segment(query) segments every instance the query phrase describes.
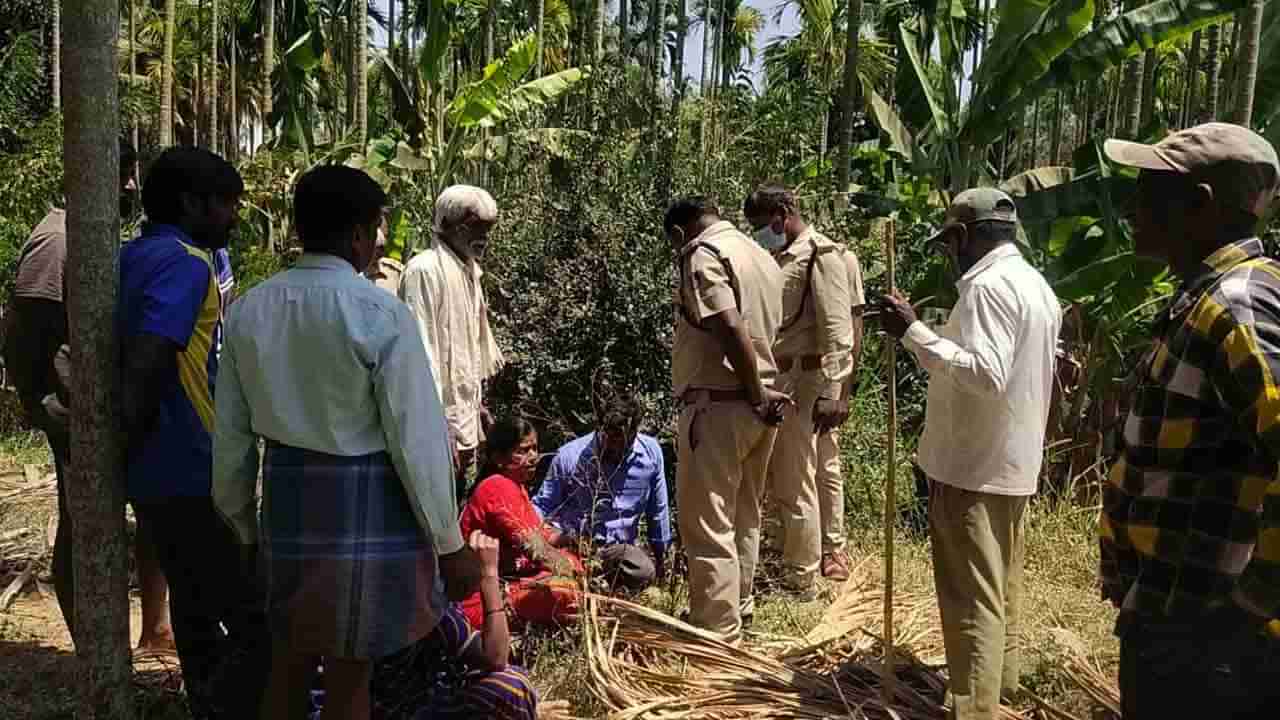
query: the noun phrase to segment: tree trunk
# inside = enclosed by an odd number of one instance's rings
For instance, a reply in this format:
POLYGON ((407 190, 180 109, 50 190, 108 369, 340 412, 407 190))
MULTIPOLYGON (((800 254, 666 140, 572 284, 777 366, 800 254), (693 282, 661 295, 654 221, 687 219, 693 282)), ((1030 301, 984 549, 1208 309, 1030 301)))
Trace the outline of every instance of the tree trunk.
POLYGON ((1036 98, 1033 105, 1033 109, 1032 130, 1030 140, 1028 169, 1038 167, 1039 156, 1038 155, 1038 143, 1040 132, 1041 102, 1041 98, 1036 98))
POLYGON ((399 63, 395 60, 395 0, 388 0, 388 21, 387 40, 388 44, 387 55, 393 65, 399 67, 399 63))
POLYGON ((62 79, 61 38, 62 34, 61 21, 61 0, 53 0, 52 4, 51 35, 51 90, 53 110, 57 111, 61 110, 61 85, 62 79))
POLYGON ((219 0, 211 0, 210 51, 209 94, 209 116, 208 127, 209 147, 212 152, 220 153, 218 129, 219 104, 218 69, 218 53, 220 22, 219 11, 220 7, 219 0))
POLYGON ((676 10, 677 14, 676 39, 676 47, 672 59, 672 77, 674 85, 674 101, 673 108, 678 108, 683 99, 685 91, 685 78, 684 55, 686 47, 688 23, 687 18, 688 13, 687 0, 677 0, 676 10))
POLYGON ((1265 0, 1253 0, 1245 10, 1242 20, 1240 53, 1238 61, 1240 65, 1240 83, 1232 118, 1233 122, 1248 127, 1251 123, 1257 81, 1262 24, 1265 0))
POLYGON ((1061 136, 1063 115, 1065 111, 1065 101, 1063 89, 1055 91, 1053 114, 1052 112, 1050 135, 1050 153, 1049 164, 1054 166, 1061 164, 1061 136))
POLYGON ((237 58, 238 52, 237 33, 239 25, 239 19, 234 17, 231 24, 230 45, 229 101, 228 143, 226 149, 228 157, 233 163, 238 161, 240 147, 238 103, 238 86, 237 58))
POLYGON ((1206 47, 1204 65, 1206 77, 1206 99, 1200 117, 1200 122, 1210 122, 1217 119, 1219 110, 1220 77, 1221 61, 1221 26, 1216 24, 1208 27, 1205 31, 1206 47))
POLYGON ((536 77, 542 77, 543 73, 543 66, 545 50, 544 42, 545 0, 537 0, 536 7, 536 28, 537 42, 536 77))
POLYGON ((275 0, 261 0, 261 9, 263 13, 263 47, 262 108, 262 119, 264 130, 264 135, 274 136, 272 118, 273 109, 273 79, 275 55, 275 23, 276 11, 275 0))
POLYGON ((711 84, 716 89, 712 92, 718 96, 721 69, 723 61, 723 46, 725 27, 725 17, 728 0, 720 0, 713 37, 712 68, 711 84))
POLYGON ((351 36, 354 50, 352 59, 355 84, 355 120, 354 124, 355 138, 361 152, 364 151, 368 133, 368 23, 367 14, 368 8, 366 0, 352 0, 353 15, 351 36))
POLYGON ((846 43, 840 103, 840 111, 837 116, 838 120, 837 135, 839 139, 839 148, 836 163, 837 184, 836 191, 840 193, 847 192, 851 173, 853 134, 853 120, 860 94, 858 85, 857 66, 859 50, 859 28, 863 4, 863 0, 847 0, 846 43))
MULTIPOLYGON (((132 90, 137 76, 136 29, 135 23, 136 17, 136 0, 129 0, 129 18, 128 22, 129 42, 129 61, 130 89, 132 90)), ((136 153, 140 147, 139 134, 139 118, 135 113, 131 118, 131 144, 136 153)))
POLYGON ((618 5, 619 45, 619 54, 625 60, 627 56, 627 49, 629 30, 629 11, 628 0, 619 0, 618 5))
POLYGON ((706 180, 710 147, 711 101, 711 94, 714 83, 709 82, 709 70, 711 55, 713 48, 711 40, 712 31, 711 24, 711 0, 703 0, 703 33, 702 64, 700 76, 700 90, 702 107, 700 148, 701 152, 701 180, 706 180))
POLYGON ((1240 45, 1243 15, 1245 11, 1240 11, 1233 18, 1231 22, 1232 30, 1228 47, 1225 54, 1230 60, 1229 71, 1224 79, 1219 101, 1220 114, 1229 116, 1235 107, 1239 89, 1240 65, 1238 52, 1240 45))
MULTIPOLYGON (((665 51, 665 30, 666 4, 665 0, 652 0, 653 8, 651 20, 652 28, 652 39, 651 78, 652 86, 655 97, 660 93, 662 68, 665 51)), ((654 119, 660 117, 661 113, 655 108, 654 119)))
POLYGON ((66 46, 67 99, 63 120, 63 152, 70 169, 64 178, 67 201, 67 310, 70 344, 76 355, 72 381, 71 444, 66 493, 70 509, 73 546, 82 549, 73 556, 76 614, 74 619, 80 695, 79 717, 119 720, 135 717, 129 644, 128 553, 125 530, 123 456, 118 417, 119 357, 114 318, 117 283, 116 260, 119 243, 118 89, 116 63, 119 4, 78 0, 68 4, 65 33, 76 41, 66 46))
POLYGON ((594 65, 599 66, 602 62, 604 54, 604 43, 606 23, 606 0, 591 0, 594 5, 594 38, 593 57, 592 61, 594 65))
POLYGON ((484 26, 484 65, 486 67, 493 62, 495 55, 496 0, 489 0, 486 7, 484 26))
POLYGON ((1184 87, 1183 105, 1181 112, 1180 127, 1184 128, 1190 125, 1192 120, 1195 116, 1195 112, 1197 76, 1197 69, 1200 61, 1201 31, 1197 30, 1193 33, 1190 51, 1187 58, 1186 79, 1184 87))
POLYGON ((160 111, 160 144, 162 148, 168 148, 174 144, 173 131, 173 94, 174 72, 174 43, 176 16, 176 0, 166 0, 165 7, 164 54, 162 61, 160 111))
POLYGON ((1139 133, 1150 125, 1154 116, 1156 93, 1156 84, 1157 54, 1155 50, 1146 50, 1143 67, 1142 103, 1139 124, 1139 133))
MULTIPOLYGON (((1141 119, 1142 97, 1144 69, 1144 55, 1136 55, 1125 64, 1121 93, 1121 115, 1119 124, 1124 138, 1133 138, 1137 136, 1141 119)), ((1125 4, 1125 10, 1135 10, 1144 0, 1129 0, 1125 4)))

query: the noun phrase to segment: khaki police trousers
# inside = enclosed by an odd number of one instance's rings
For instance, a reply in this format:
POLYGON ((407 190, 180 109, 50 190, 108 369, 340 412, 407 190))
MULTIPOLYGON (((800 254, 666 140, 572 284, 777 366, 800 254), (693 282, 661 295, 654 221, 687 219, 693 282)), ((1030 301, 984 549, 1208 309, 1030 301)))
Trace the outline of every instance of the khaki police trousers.
POLYGON ((824 555, 843 550, 846 541, 845 522, 845 493, 844 478, 842 473, 839 443, 839 429, 817 435, 817 487, 821 532, 821 550, 824 555))
POLYGON ((821 528, 817 480, 817 436, 814 431, 813 413, 822 384, 821 370, 806 371, 799 369, 798 365, 779 379, 779 390, 790 394, 797 407, 780 428, 768 472, 769 494, 779 513, 784 574, 783 582, 792 589, 807 590, 812 586, 817 576, 821 559, 821 528))
POLYGON ((777 430, 761 422, 745 402, 712 403, 704 396, 683 408, 679 418, 677 485, 680 534, 688 557, 691 623, 734 642, 740 637, 743 616, 753 614, 753 581, 758 558, 764 481, 777 430))
POLYGON ((1017 691, 1019 682, 1019 654, 1016 647, 1021 599, 1024 552, 1023 519, 1029 498, 1025 496, 1005 496, 968 491, 931 480, 929 514, 936 590, 940 610, 953 704, 953 720, 995 720, 1002 694, 1017 691))

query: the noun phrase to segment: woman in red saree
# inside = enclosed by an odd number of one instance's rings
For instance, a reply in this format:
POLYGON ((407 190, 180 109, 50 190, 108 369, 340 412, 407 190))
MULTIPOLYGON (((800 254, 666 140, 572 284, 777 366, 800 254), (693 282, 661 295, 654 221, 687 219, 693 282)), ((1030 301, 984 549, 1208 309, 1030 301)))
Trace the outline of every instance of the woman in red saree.
MULTIPOLYGON (((500 422, 491 429, 487 441, 488 464, 480 471, 482 479, 475 487, 461 514, 460 525, 464 537, 477 530, 499 541, 499 572, 504 581, 508 608, 516 626, 526 623, 553 625, 570 621, 578 612, 580 596, 578 578, 586 573, 578 556, 563 547, 571 542, 569 538, 544 523, 531 502, 527 486, 533 481, 539 455, 537 431, 525 419, 517 418, 500 422)), ((462 611, 477 628, 484 620, 480 592, 462 602, 462 611)))

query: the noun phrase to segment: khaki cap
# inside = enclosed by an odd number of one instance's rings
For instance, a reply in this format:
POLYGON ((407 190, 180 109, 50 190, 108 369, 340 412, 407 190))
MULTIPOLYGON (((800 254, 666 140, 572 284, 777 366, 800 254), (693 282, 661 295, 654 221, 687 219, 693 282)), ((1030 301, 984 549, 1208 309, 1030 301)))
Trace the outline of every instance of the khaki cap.
POLYGON ((1108 158, 1119 164, 1144 170, 1170 172, 1191 176, 1210 185, 1221 203, 1247 211, 1258 218, 1263 215, 1275 196, 1280 175, 1280 163, 1275 150, 1268 141, 1248 128, 1228 123, 1213 122, 1203 124, 1171 134, 1155 145, 1150 145, 1114 139, 1105 141, 1104 151, 1108 158))
POLYGON ((965 225, 985 221, 992 221, 1017 224, 1016 206, 1010 196, 996 188, 984 187, 966 190, 956 195, 946 213, 942 228, 927 240, 932 242, 943 236, 948 228, 957 225, 965 225))

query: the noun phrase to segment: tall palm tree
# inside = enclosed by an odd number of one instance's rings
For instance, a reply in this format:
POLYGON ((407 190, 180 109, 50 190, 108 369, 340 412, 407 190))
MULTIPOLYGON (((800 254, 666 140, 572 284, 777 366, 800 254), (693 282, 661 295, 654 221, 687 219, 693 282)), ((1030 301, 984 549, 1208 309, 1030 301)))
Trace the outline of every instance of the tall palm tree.
POLYGON ((51 23, 51 90, 53 107, 56 112, 61 109, 61 76, 62 72, 61 61, 61 0, 52 0, 51 23))
MULTIPOLYGON (((674 85, 675 103, 674 108, 678 109, 679 104, 683 99, 685 88, 685 76, 684 55, 686 47, 688 25, 688 0, 676 0, 676 37, 675 48, 672 55, 672 77, 674 85)), ((620 1, 625 4, 625 0, 620 1)))
POLYGON ((1257 81, 1260 46, 1265 0, 1252 0, 1242 16, 1241 41, 1238 61, 1240 65, 1240 81, 1238 93, 1232 115, 1233 122, 1245 126, 1250 126, 1257 81))
POLYGON ((273 111, 273 82, 272 77, 274 72, 275 58, 276 9, 275 0, 261 0, 260 8, 263 16, 262 83, 262 115, 264 130, 264 139, 269 139, 273 125, 271 118, 273 111))
POLYGON ((72 393, 70 481, 66 495, 76 519, 71 528, 74 546, 87 550, 73 554, 73 571, 76 578, 76 652, 83 675, 77 717, 134 718, 129 647, 128 555, 124 521, 124 458, 119 410, 119 345, 113 320, 117 284, 116 261, 119 240, 117 39, 120 18, 118 2, 68 4, 66 32, 74 41, 66 46, 67 101, 63 118, 63 154, 69 167, 74 163, 77 172, 67 172, 67 280, 76 290, 68 295, 69 335, 76 351, 72 393))
POLYGON ((1205 29, 1206 52, 1204 65, 1206 76, 1206 98, 1200 118, 1200 122, 1208 122, 1216 119, 1219 111, 1221 56, 1221 25, 1215 24, 1205 29))
POLYGON ((176 0, 165 0, 164 37, 164 53, 162 63, 161 96, 160 103, 160 144, 163 149, 174 144, 173 125, 174 50, 174 42, 176 31, 176 0))
MULTIPOLYGON (((128 25, 129 41, 129 73, 131 82, 137 77, 136 27, 135 22, 137 11, 136 0, 130 0, 128 5, 129 11, 128 25)), ((140 147, 138 121, 136 115, 131 122, 131 143, 135 151, 140 147)))
MULTIPOLYGON (((1136 137, 1139 129, 1141 119, 1142 97, 1145 55, 1136 55, 1124 65, 1122 97, 1123 106, 1122 127, 1124 136, 1130 138, 1136 137)), ((1141 4, 1141 0, 1128 0, 1125 5, 1126 10, 1136 9, 1141 4)))
POLYGON ((221 27, 219 13, 220 7, 219 0, 211 0, 211 20, 209 34, 210 54, 208 94, 208 144, 211 151, 215 153, 219 152, 218 118, 219 112, 218 61, 218 54, 219 36, 221 27))
POLYGON ((1183 104, 1181 110, 1181 116, 1180 127, 1188 127, 1195 116, 1193 113, 1196 101, 1197 69, 1200 61, 1201 41, 1201 30, 1193 32, 1191 49, 1186 61, 1186 77, 1184 87, 1183 104))
POLYGON ((1154 48, 1146 51, 1143 64, 1142 102, 1139 125, 1140 129, 1146 127, 1152 122, 1155 108, 1156 78, 1158 59, 1157 52, 1154 48))
POLYGON ((863 0, 848 0, 846 16, 846 43, 840 103, 841 111, 837 117, 838 126, 836 132, 839 139, 839 154, 836 161, 837 181, 837 192, 844 192, 848 189, 851 172, 853 133, 853 116, 857 106, 858 90, 857 62, 858 58, 860 26, 863 4, 863 0))
POLYGON ((536 0, 536 21, 537 49, 536 72, 536 77, 542 77, 545 51, 545 0, 536 0))
MULTIPOLYGON (((354 123, 355 139, 362 150, 367 140, 368 124, 368 6, 365 0, 352 0, 352 21, 351 38, 354 50, 352 60, 354 71, 355 93, 355 119, 354 123)), ((491 49, 493 28, 490 22, 488 43, 491 49)), ((496 0, 491 0, 490 5, 492 19, 492 9, 496 0)))
POLYGON ((629 11, 628 0, 619 0, 618 5, 619 47, 619 54, 625 58, 627 54, 627 46, 629 30, 629 11))

